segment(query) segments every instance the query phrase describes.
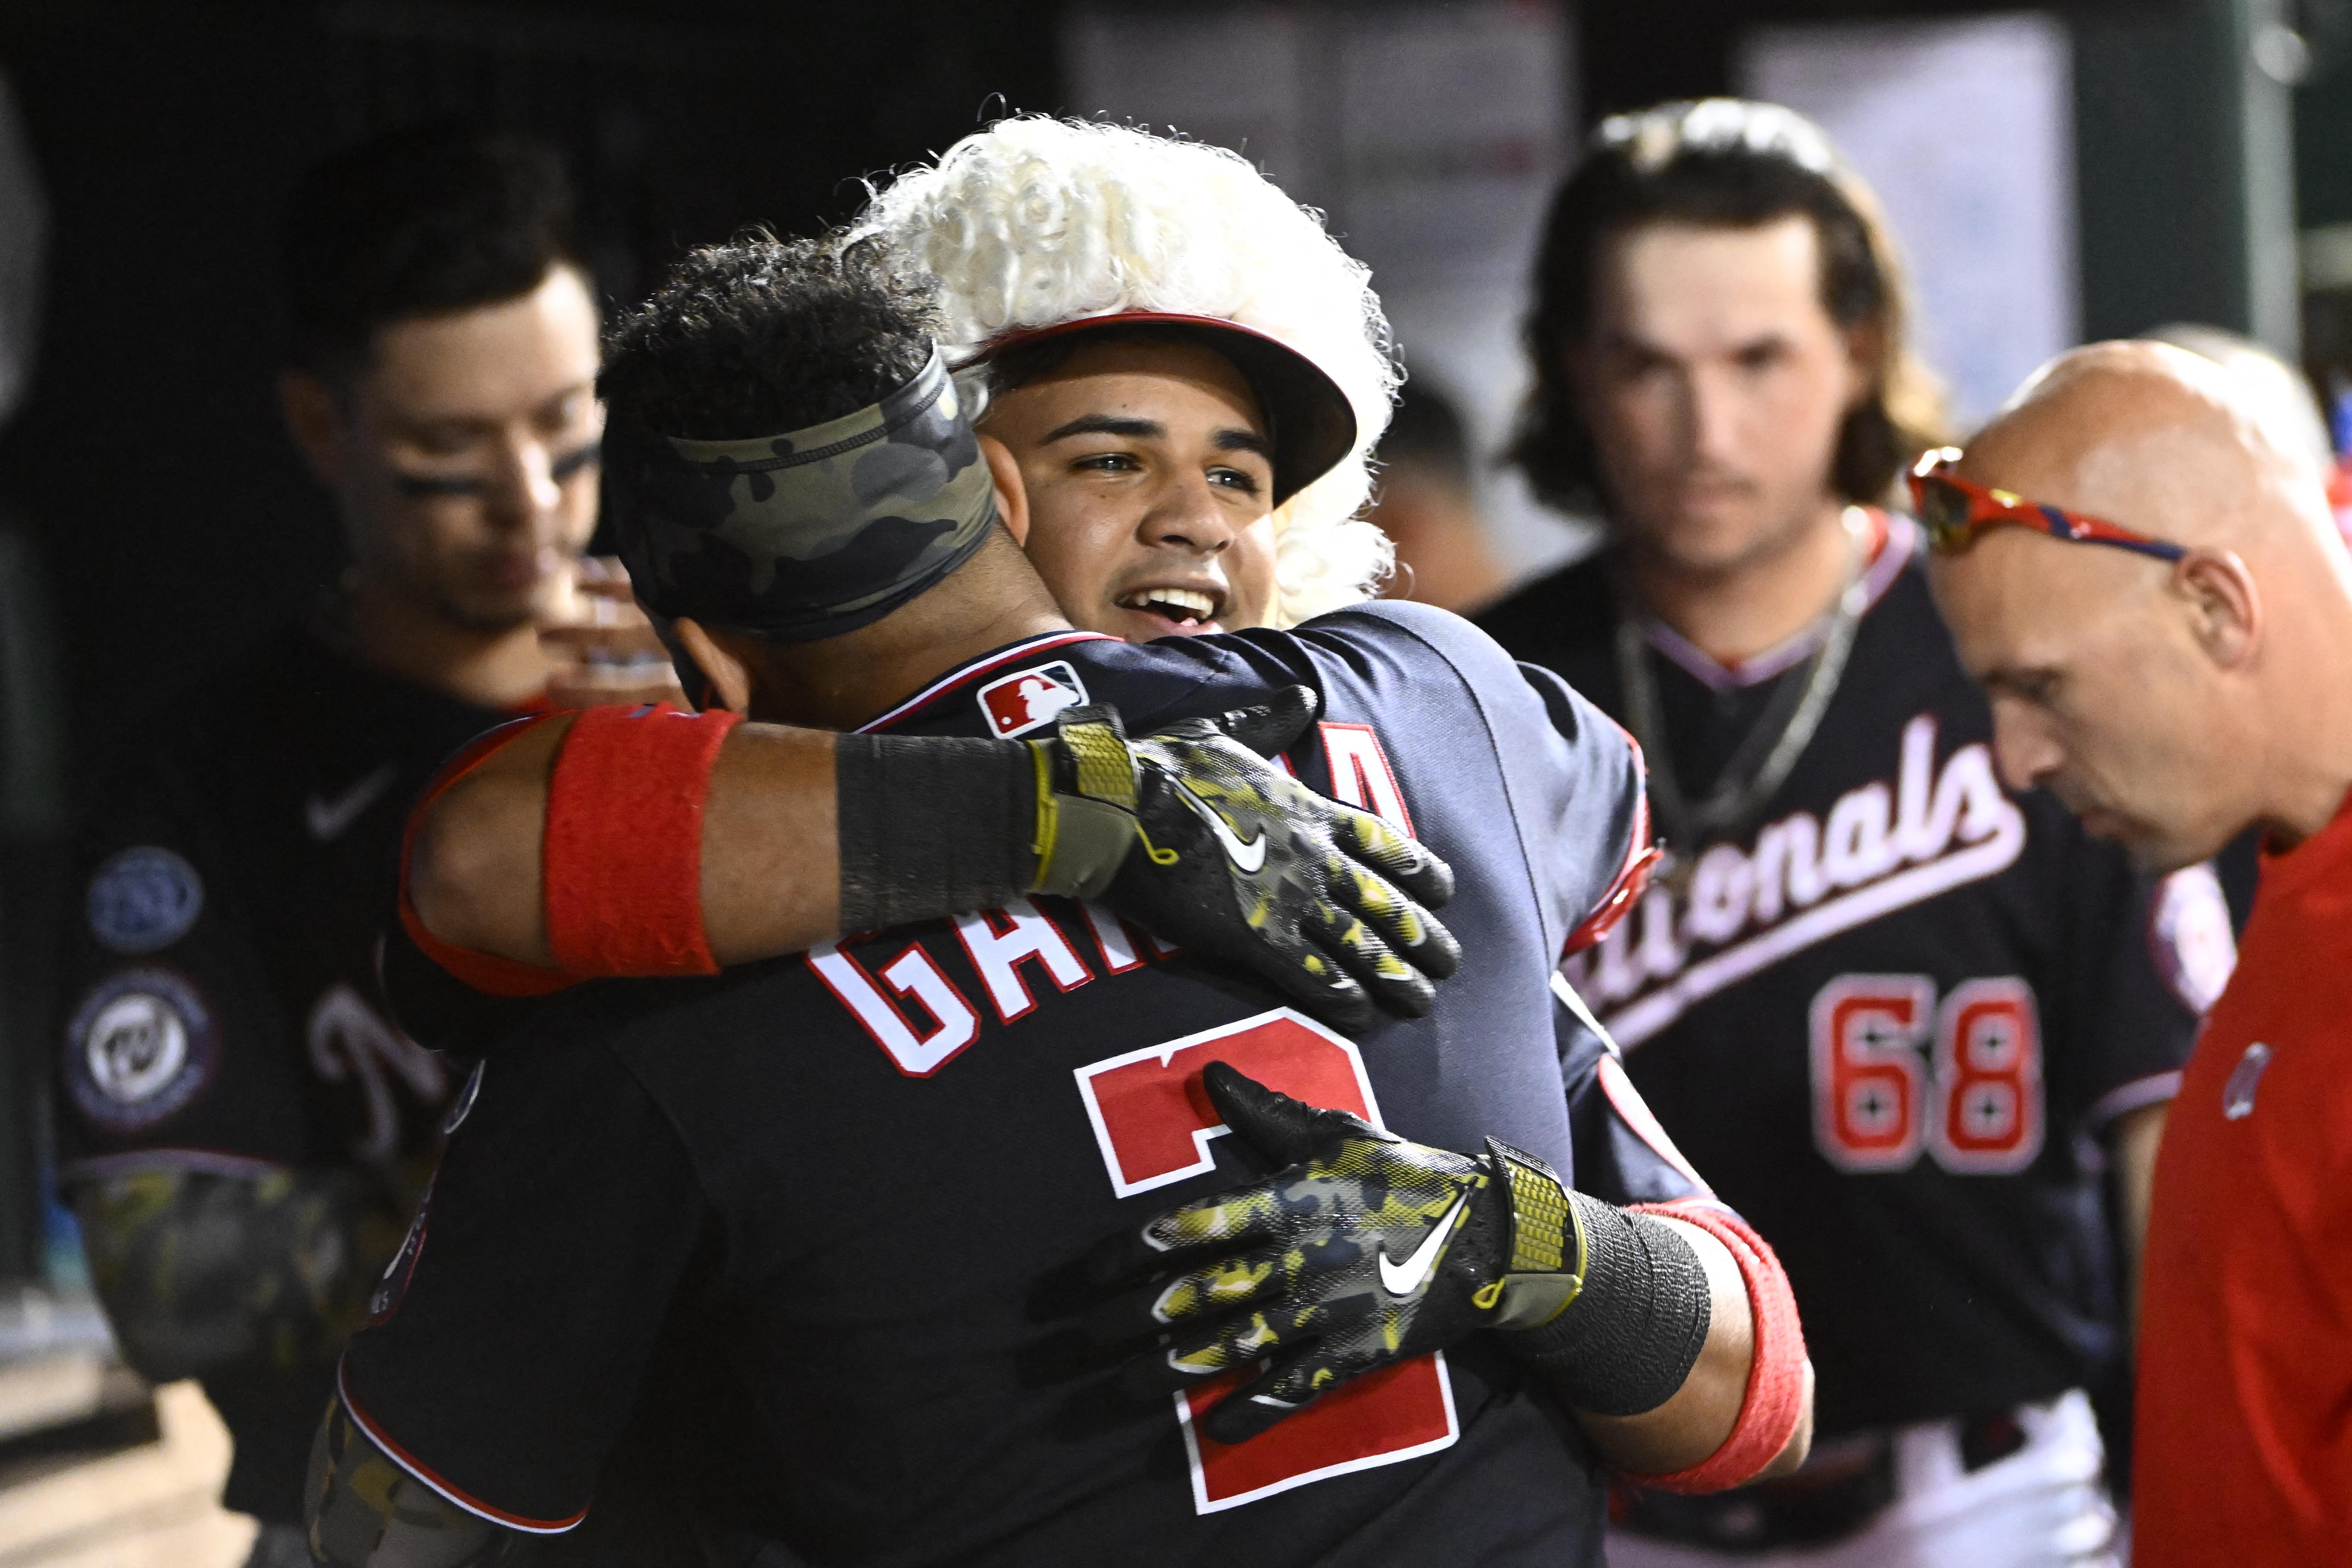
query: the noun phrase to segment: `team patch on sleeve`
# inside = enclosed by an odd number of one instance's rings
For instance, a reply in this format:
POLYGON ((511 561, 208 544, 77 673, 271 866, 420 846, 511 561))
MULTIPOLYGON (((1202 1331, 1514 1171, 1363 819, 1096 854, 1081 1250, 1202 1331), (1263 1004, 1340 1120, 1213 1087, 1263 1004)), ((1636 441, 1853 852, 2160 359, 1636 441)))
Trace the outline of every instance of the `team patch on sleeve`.
POLYGON ((194 984, 179 973, 158 966, 119 970, 94 986, 76 1009, 68 1030, 66 1079, 76 1107, 93 1121, 117 1131, 134 1131, 164 1120, 188 1105, 215 1077, 219 1061, 217 1033, 211 1008, 194 984))
POLYGON ((85 899, 90 931, 100 943, 118 953, 136 956, 156 952, 184 937, 203 912, 204 892, 201 877, 185 858, 167 847, 149 845, 125 848, 106 859, 92 876, 85 899))

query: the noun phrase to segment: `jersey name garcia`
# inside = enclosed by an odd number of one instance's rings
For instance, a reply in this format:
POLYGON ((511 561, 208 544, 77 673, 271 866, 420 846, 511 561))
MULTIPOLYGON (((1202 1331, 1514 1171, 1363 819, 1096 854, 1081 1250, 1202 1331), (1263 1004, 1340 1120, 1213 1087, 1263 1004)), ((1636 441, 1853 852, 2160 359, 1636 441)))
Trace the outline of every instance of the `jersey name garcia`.
MULTIPOLYGON (((692 1349, 717 1346, 750 1407, 740 1423, 760 1474, 730 1497, 701 1486, 704 1528, 817 1557, 890 1563, 1597 1562, 1603 1495, 1567 1418, 1507 1362, 1475 1342, 1362 1380, 1255 1443, 1222 1449, 1197 1432, 1200 1391, 1139 1407, 1108 1394, 1105 1364, 1077 1345, 1070 1266, 1100 1237, 1251 1170, 1200 1095, 1200 1068, 1219 1058, 1289 1092, 1457 1149, 1492 1133, 1572 1168, 1578 1138, 1547 976, 1561 942, 1616 883, 1640 810, 1634 759, 1617 730, 1548 677, 1533 680, 1452 616, 1405 605, 1329 616, 1300 630, 1137 647, 1089 637, 1045 637, 971 664, 878 721, 898 733, 989 734, 1003 720, 974 695, 1033 666, 1118 706, 1131 731, 1245 705, 1294 680, 1318 688, 1324 720, 1288 756, 1307 784, 1400 816, 1454 868, 1460 890, 1444 912, 1466 956, 1427 1020, 1383 1022, 1351 1040, 1090 907, 1052 898, 856 938, 709 981, 602 984, 551 1003, 524 1037, 494 1052, 448 1154, 402 1289, 345 1358, 344 1400, 390 1452, 460 1503, 524 1530, 568 1529, 646 1390, 693 1386, 692 1349)), ((1616 1136, 1639 1196, 1674 1200, 1692 1190, 1659 1156, 1616 1136)))
MULTIPOLYGON (((1910 524, 1895 519, 1865 585, 1876 595, 1859 627, 1843 682, 1801 762, 1753 823, 1726 841, 1672 847, 1686 859, 1672 883, 1657 882, 1609 939, 1565 971, 1627 1051, 1627 1069, 1676 1143, 1780 1254, 1805 1319, 1823 1433, 1998 1408, 2096 1382, 2120 1349, 2113 1241, 2104 1217, 2094 1135, 2111 1114, 2165 1098, 2232 955, 2227 915, 2210 871, 2185 873, 2158 896, 2045 794, 2011 795, 1994 772, 1990 710, 1959 665, 1928 595, 1910 524)), ((1687 793, 1704 793, 1805 647, 1747 671, 1725 671, 1657 627, 1648 651, 1672 756, 1687 793)), ((1518 656, 1556 669, 1610 712, 1624 710, 1612 640, 1618 616, 1601 564, 1591 562, 1552 577, 1489 613, 1484 623, 1518 656)))

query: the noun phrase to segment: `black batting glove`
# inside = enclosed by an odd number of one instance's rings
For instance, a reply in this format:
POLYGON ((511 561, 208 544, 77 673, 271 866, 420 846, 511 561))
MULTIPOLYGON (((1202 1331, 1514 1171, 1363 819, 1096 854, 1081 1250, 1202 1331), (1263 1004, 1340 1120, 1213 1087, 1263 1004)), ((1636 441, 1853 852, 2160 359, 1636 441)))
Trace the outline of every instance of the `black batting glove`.
POLYGON ((1063 711, 1053 741, 1032 742, 1039 784, 1036 891, 1104 897, 1114 909, 1202 957, 1230 963, 1259 975, 1307 1012, 1341 1029, 1363 1028, 1380 1009, 1408 1017, 1427 1014, 1435 983, 1454 973, 1461 955, 1452 936, 1429 910, 1452 895, 1451 869, 1414 840, 1374 816, 1317 795, 1265 760, 1291 745, 1314 720, 1316 695, 1304 686, 1286 689, 1269 705, 1174 724, 1130 740, 1114 709, 1102 705, 1063 711))
POLYGON ((1138 1397, 1188 1385, 1257 1361, 1267 1364, 1259 1378, 1223 1398, 1202 1420, 1209 1436, 1230 1445, 1261 1433, 1321 1394, 1362 1373, 1453 1345, 1481 1328, 1528 1329, 1558 1320, 1582 1288, 1586 1232, 1577 1205, 1608 1208, 1571 1193, 1545 1163, 1490 1140, 1483 1159, 1412 1143, 1346 1112, 1311 1106, 1261 1085, 1222 1061, 1205 1068, 1202 1083, 1232 1131, 1278 1170, 1261 1181, 1172 1208, 1100 1246, 1087 1261, 1097 1285, 1112 1286, 1149 1277, 1152 1283, 1097 1310, 1087 1326, 1105 1343, 1160 1331, 1166 1342, 1124 1368, 1119 1381, 1138 1397))

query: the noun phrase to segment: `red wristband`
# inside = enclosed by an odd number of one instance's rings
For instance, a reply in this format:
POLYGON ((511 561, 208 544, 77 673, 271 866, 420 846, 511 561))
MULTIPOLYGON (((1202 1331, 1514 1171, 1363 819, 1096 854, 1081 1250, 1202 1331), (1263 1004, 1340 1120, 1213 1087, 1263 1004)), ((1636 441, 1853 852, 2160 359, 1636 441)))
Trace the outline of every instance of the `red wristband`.
POLYGON ((1741 1408, 1730 1436, 1712 1456, 1694 1467, 1671 1474, 1630 1476, 1640 1486, 1683 1493, 1712 1492, 1738 1486, 1753 1479, 1780 1456, 1794 1435, 1803 1413, 1804 1371, 1807 1358, 1801 1322, 1787 1278, 1771 1249, 1743 1220, 1716 1205, 1696 1201, 1673 1204, 1633 1205, 1633 1209, 1693 1225, 1724 1244, 1737 1262, 1748 1296, 1754 1326, 1754 1350, 1741 1408))
POLYGON ((409 817, 401 851, 398 906, 402 925, 418 949, 446 972, 478 991, 500 996, 543 996, 574 983, 559 970, 537 966, 450 943, 433 933, 417 915, 411 899, 409 879, 410 851, 419 822, 443 793, 506 746, 556 714, 541 712, 506 723, 470 742, 428 785, 409 817))
POLYGON ((740 716, 723 710, 688 714, 665 704, 635 707, 604 706, 582 710, 565 739, 551 777, 543 850, 544 905, 550 947, 564 971, 574 977, 706 974, 718 972, 702 925, 700 837, 710 776, 721 744, 740 716))

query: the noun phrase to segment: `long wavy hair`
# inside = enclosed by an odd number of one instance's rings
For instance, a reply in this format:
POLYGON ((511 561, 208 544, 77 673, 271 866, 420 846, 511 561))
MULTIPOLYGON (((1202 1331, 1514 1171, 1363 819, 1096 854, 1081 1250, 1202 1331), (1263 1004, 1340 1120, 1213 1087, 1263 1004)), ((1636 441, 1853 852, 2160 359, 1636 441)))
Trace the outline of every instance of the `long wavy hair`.
MULTIPOLYGON (((906 171, 875 195, 850 233, 878 237, 940 281, 944 351, 954 366, 1009 331, 1125 311, 1164 311, 1227 319, 1276 338, 1315 363, 1346 392, 1359 427, 1349 456, 1276 510, 1278 622, 1286 625, 1366 597, 1391 565, 1391 544, 1375 526, 1359 517, 1370 491, 1370 454, 1386 427, 1399 375, 1387 321, 1364 266, 1342 251, 1314 210, 1300 206, 1234 152, 1103 122, 1019 116, 961 139, 932 164, 906 171)), ((984 366, 974 392, 988 391, 984 366)))
POLYGON ((1942 389, 1907 344, 1907 293, 1898 258, 1876 200, 1812 122, 1780 105, 1718 99, 1670 103, 1606 121, 1553 198, 1540 243, 1523 340, 1535 380, 1507 454, 1543 500, 1568 509, 1608 508, 1605 481, 1596 445, 1579 411, 1566 351, 1590 336, 1600 253, 1608 238, 1652 222, 1748 228, 1797 214, 1811 220, 1820 239, 1821 298, 1831 319, 1843 329, 1866 328, 1877 349, 1872 390, 1845 417, 1835 450, 1832 486, 1850 502, 1881 502, 1911 458, 1947 438, 1942 389))

